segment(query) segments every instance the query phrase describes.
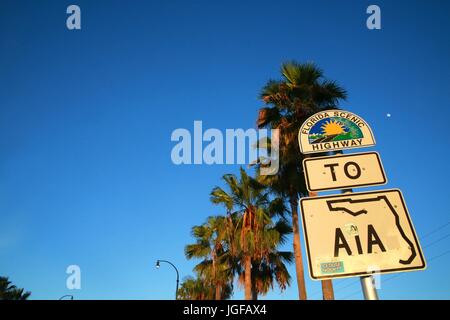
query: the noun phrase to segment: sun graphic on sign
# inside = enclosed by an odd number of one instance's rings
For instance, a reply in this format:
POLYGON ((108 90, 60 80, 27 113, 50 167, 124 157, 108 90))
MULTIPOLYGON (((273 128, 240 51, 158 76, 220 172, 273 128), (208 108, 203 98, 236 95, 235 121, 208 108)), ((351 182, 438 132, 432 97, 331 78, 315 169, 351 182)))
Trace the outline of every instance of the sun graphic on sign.
POLYGON ((323 132, 326 136, 339 135, 345 133, 345 132, 344 128, 340 122, 332 120, 329 121, 323 124, 321 128, 323 132))

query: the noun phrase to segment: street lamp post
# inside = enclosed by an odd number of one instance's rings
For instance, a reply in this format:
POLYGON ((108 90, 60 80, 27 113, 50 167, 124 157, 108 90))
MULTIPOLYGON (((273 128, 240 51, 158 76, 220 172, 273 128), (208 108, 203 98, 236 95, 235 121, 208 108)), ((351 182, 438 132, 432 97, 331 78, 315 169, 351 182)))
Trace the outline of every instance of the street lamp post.
POLYGON ((175 269, 177 277, 176 280, 176 286, 175 299, 176 301, 178 296, 179 278, 179 273, 177 268, 176 268, 174 264, 169 261, 165 260, 157 260, 156 263, 156 268, 159 268, 160 266, 160 262, 168 263, 169 264, 175 269))

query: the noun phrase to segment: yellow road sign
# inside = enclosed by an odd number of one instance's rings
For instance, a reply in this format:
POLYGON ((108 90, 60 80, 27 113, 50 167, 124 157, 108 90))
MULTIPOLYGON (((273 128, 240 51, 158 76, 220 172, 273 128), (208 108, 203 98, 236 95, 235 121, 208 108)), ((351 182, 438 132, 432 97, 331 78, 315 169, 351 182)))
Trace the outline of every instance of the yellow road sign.
POLYGON ((386 184, 387 180, 380 159, 379 154, 375 152, 362 153, 303 159, 303 165, 307 188, 311 191, 319 191, 377 185, 386 184))
POLYGON ((300 203, 311 279, 317 280, 366 275, 374 273, 389 273, 424 269, 426 265, 420 245, 400 190, 394 189, 378 191, 346 194, 301 199, 300 203))

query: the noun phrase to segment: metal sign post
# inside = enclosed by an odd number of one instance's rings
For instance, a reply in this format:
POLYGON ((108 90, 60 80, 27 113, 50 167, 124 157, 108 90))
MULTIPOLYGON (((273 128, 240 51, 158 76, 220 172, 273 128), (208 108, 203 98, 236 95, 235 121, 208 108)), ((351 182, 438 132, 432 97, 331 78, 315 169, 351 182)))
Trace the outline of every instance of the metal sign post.
POLYGON ((364 297, 365 300, 379 300, 377 289, 375 288, 373 276, 369 275, 367 276, 361 276, 360 279, 361 284, 364 297))

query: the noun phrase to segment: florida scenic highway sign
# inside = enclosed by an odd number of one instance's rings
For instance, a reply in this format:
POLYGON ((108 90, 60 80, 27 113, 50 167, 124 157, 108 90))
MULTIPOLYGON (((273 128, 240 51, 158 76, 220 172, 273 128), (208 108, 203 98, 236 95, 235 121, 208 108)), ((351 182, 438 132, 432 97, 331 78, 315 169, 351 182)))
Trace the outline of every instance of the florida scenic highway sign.
POLYGON ((336 189, 342 189, 374 185, 380 185, 385 184, 387 180, 378 153, 374 152, 361 153, 321 157, 307 158, 303 160, 303 165, 306 181, 306 185, 309 191, 320 191, 336 189))
MULTIPOLYGON (((310 276, 315 280, 329 279, 342 277, 365 276, 374 273, 390 273, 425 269, 426 263, 404 201, 401 191, 397 189, 352 193, 351 188, 386 184, 387 179, 378 153, 373 152, 315 157, 311 155, 303 160, 303 170, 308 190, 314 192, 341 189, 346 190, 345 194, 317 197, 302 198, 300 202, 309 267, 310 276)), ((316 113, 307 119, 301 126, 298 137, 301 152, 305 154, 330 152, 340 150, 374 146, 375 140, 370 126, 360 117, 350 112, 341 110, 331 110, 316 113)))
POLYGON ((329 196, 306 198, 300 200, 309 266, 310 276, 315 280, 364 275, 374 273, 387 273, 425 269, 425 261, 412 223, 400 190, 399 189, 344 194, 329 196))
POLYGON ((305 154, 347 149, 366 147, 375 145, 375 140, 371 130, 367 123, 360 117, 350 112, 341 110, 330 110, 316 113, 305 121, 300 129, 298 138, 301 152, 305 154))

